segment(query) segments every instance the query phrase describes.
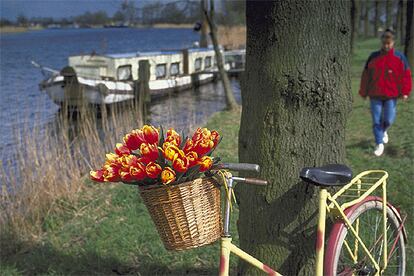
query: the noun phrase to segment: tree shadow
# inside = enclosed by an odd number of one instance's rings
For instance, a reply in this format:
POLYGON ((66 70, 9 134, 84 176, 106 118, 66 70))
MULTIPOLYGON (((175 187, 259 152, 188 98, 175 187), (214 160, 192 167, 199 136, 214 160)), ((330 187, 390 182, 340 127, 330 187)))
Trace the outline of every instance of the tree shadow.
MULTIPOLYGON (((256 216, 269 218, 261 223, 265 224, 261 227, 258 227, 253 236, 249 236, 250 243, 267 245, 272 244, 287 249, 289 255, 285 258, 285 262, 276 269, 283 271, 292 271, 290 267, 297 264, 298 257, 301 263, 305 263, 313 256, 315 249, 316 227, 316 221, 318 208, 316 204, 314 209, 308 205, 316 203, 317 190, 313 185, 299 181, 292 186, 278 198, 274 200, 262 212, 254 215, 256 216)), ((241 239, 242 248, 246 243, 241 239)), ((245 248, 248 253, 252 248, 245 248)), ((271 259, 268 265, 272 265, 271 259)), ((254 251, 249 253, 254 255, 254 251)))
MULTIPOLYGON (((94 251, 76 252, 64 252, 63 249, 58 249, 49 244, 41 244, 31 245, 27 245, 25 249, 11 255, 2 254, 1 261, 1 266, 15 269, 23 275, 213 275, 217 274, 217 267, 205 267, 177 266, 171 268, 166 265, 157 263, 146 256, 137 256, 137 260, 130 263, 115 257, 103 256, 94 251)), ((21 243, 21 249, 25 247, 21 243)))

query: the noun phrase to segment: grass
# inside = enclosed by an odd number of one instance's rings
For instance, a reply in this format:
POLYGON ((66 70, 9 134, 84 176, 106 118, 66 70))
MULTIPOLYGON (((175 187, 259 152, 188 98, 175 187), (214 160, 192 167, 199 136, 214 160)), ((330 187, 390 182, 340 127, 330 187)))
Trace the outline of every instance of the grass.
MULTIPOLYGON (((84 179, 84 184, 76 199, 57 198, 53 203, 53 207, 41 221, 41 232, 36 232, 36 237, 23 239, 19 236, 8 236, 13 240, 7 254, 1 251, 0 275, 23 275, 30 274, 65 275, 86 275, 97 274, 104 275, 119 274, 154 275, 168 274, 173 275, 191 275, 216 274, 218 261, 218 246, 214 245, 179 253, 169 252, 164 249, 146 210, 134 187, 124 185, 106 184, 96 184, 84 179)), ((398 104, 398 115, 395 124, 390 130, 390 142, 381 158, 374 158, 372 152, 374 145, 368 103, 357 96, 360 73, 368 54, 376 48, 377 40, 358 41, 352 65, 352 86, 354 97, 353 112, 348 116, 347 137, 347 163, 356 172, 371 168, 385 169, 390 172, 389 191, 389 200, 410 215, 407 224, 408 233, 414 233, 413 216, 413 186, 414 179, 413 158, 414 150, 413 135, 414 101, 398 104)), ((240 113, 220 112, 210 118, 207 127, 217 129, 225 136, 216 153, 228 162, 237 161, 237 141, 240 113)), ((410 243, 407 255, 409 261, 414 254, 413 248, 410 243)), ((409 271, 406 275, 413 275, 412 263, 409 263, 409 271)), ((235 231, 236 210, 232 225, 235 231)), ((238 260, 232 258, 233 265, 238 260)))

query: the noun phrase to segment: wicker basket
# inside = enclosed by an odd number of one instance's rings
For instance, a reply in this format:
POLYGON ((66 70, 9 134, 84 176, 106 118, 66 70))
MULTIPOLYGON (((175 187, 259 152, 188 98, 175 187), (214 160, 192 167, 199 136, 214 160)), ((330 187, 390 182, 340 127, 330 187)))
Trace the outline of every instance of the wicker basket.
POLYGON ((220 190, 216 182, 211 178, 200 178, 193 181, 187 182, 172 186, 151 188, 141 188, 140 193, 153 220, 166 249, 169 250, 183 250, 209 244, 214 242, 220 238, 222 230, 220 196, 220 190))

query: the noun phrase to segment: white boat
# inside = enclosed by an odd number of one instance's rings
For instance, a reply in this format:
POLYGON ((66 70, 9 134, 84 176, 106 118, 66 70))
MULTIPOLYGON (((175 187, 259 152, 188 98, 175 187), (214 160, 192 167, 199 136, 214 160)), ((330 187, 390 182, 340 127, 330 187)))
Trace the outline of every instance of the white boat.
POLYGON ((86 103, 96 105, 117 103, 134 99, 134 84, 138 79, 139 61, 148 60, 150 65, 150 76, 149 85, 151 97, 158 97, 173 92, 190 88, 194 85, 199 85, 213 80, 216 69, 215 51, 211 48, 191 48, 183 50, 150 52, 136 52, 132 53, 99 55, 95 54, 70 56, 68 60, 68 66, 59 71, 49 70, 52 74, 40 83, 41 90, 46 92, 53 101, 60 105, 64 103, 73 106, 86 103))

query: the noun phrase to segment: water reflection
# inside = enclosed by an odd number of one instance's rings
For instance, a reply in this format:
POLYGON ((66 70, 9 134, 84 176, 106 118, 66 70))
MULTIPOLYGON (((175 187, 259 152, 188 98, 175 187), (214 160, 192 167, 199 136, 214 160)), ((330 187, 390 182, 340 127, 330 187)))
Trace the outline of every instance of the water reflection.
MULTIPOLYGON (((194 89, 176 93, 152 103, 150 111, 151 111, 151 123, 155 125, 161 125, 175 128, 187 132, 191 131, 195 127, 205 125, 209 117, 215 112, 223 110, 226 106, 224 91, 221 82, 219 81, 204 85, 194 89)), ((237 101, 240 103, 240 85, 238 80, 234 78, 231 81, 232 87, 237 101)))

